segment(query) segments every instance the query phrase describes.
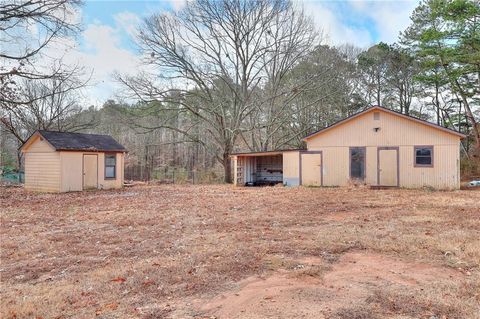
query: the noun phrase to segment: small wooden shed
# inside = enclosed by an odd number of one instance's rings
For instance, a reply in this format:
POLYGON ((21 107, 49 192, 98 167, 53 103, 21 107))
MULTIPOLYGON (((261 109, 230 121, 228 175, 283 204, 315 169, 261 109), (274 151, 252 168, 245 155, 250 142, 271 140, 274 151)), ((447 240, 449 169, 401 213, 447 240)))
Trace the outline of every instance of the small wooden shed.
POLYGON ((122 188, 124 180, 124 157, 127 150, 110 136, 105 135, 61 132, 38 130, 24 143, 20 149, 24 156, 25 176, 25 188, 29 190, 47 192, 59 192, 80 191, 88 189, 99 189, 122 188))
POLYGON ((460 141, 466 135, 437 125, 378 106, 374 106, 331 125, 304 138, 307 148, 303 150, 296 150, 250 153, 238 153, 233 155, 234 181, 236 185, 242 185, 272 183, 282 183, 288 186, 304 185, 309 186, 342 186, 352 182, 383 187, 405 187, 409 188, 430 187, 438 189, 458 189, 460 185, 460 141))

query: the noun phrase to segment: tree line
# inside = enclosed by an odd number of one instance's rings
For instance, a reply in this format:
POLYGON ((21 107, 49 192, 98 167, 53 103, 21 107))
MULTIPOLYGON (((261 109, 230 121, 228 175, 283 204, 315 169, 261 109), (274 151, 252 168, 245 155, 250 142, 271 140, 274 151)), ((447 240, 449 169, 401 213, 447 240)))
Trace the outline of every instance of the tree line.
MULTIPOLYGON (((139 27, 136 41, 142 57, 141 71, 134 75, 115 74, 115 80, 124 87, 118 101, 108 101, 99 109, 83 107, 76 95, 85 82, 79 80, 83 70, 77 66, 68 69, 59 62, 49 71, 37 72, 36 77, 26 75, 36 70, 34 57, 41 54, 42 47, 33 48, 16 57, 2 52, 1 58, 10 62, 0 69, 2 140, 11 139, 21 143, 37 128, 76 131, 92 131, 112 134, 129 148, 132 163, 171 166, 184 166, 190 169, 207 170, 220 165, 226 183, 232 180, 230 155, 236 151, 261 151, 303 147, 302 137, 312 132, 372 105, 379 105, 453 129, 469 135, 463 142, 462 156, 469 162, 478 162, 480 152, 480 5, 474 0, 423 0, 412 14, 410 26, 400 34, 398 42, 393 44, 379 43, 365 50, 348 44, 338 46, 326 45, 324 36, 301 6, 287 0, 195 0, 178 12, 158 13, 145 18, 139 27)), ((15 28, 27 19, 23 7, 15 17, 15 8, 2 4, 0 9, 11 13, 0 20, 1 31, 11 26, 15 28)), ((76 30, 76 26, 64 19, 51 30, 50 40, 76 30)), ((82 4, 76 1, 50 0, 51 10, 67 11, 82 4)), ((47 11, 45 24, 51 23, 49 16, 60 16, 47 11)), ((32 11, 38 3, 31 0, 32 11)))

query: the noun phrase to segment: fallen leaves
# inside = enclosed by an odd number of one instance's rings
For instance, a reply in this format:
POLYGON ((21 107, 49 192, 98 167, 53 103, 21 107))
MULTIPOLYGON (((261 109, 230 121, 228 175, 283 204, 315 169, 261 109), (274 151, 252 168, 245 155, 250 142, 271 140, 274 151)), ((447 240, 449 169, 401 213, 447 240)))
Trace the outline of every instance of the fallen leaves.
POLYGON ((115 282, 122 283, 126 281, 126 278, 121 277, 117 277, 110 280, 113 282, 115 282))
POLYGON ((106 304, 99 308, 97 308, 95 312, 96 316, 102 315, 103 313, 116 310, 118 308, 119 304, 115 302, 111 303, 106 304))
POLYGON ((149 286, 154 285, 155 283, 155 281, 151 280, 147 280, 143 282, 142 285, 146 287, 149 286))

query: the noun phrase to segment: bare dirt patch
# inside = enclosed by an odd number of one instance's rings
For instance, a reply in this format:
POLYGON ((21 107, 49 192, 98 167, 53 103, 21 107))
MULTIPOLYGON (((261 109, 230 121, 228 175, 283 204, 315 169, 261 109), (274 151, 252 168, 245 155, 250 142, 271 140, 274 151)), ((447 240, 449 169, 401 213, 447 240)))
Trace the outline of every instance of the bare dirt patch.
POLYGON ((438 192, 418 190, 372 190, 361 188, 322 189, 269 187, 265 188, 236 188, 228 186, 187 186, 164 185, 151 187, 133 187, 125 190, 59 194, 35 194, 12 188, 0 188, 0 318, 207 318, 214 316, 221 318, 406 318, 480 318, 480 191, 438 192))
MULTIPOLYGON (((464 277, 462 273, 456 270, 443 268, 420 263, 406 262, 376 254, 361 252, 345 253, 329 270, 323 259, 313 258, 307 258, 302 260, 290 271, 282 269, 265 278, 253 276, 238 283, 239 288, 221 294, 208 302, 202 301, 197 301, 201 310, 210 316, 221 318, 266 318, 270 317, 283 318, 324 318, 341 317, 346 315, 345 305, 371 303, 376 295, 371 293, 383 289, 415 289, 419 287, 432 286, 440 282, 454 285, 464 277)), ((373 317, 377 315, 380 311, 369 310, 368 315, 373 317)), ((356 313, 365 312, 365 308, 356 309, 356 313)), ((386 311, 382 312, 382 316, 387 315, 386 311)))

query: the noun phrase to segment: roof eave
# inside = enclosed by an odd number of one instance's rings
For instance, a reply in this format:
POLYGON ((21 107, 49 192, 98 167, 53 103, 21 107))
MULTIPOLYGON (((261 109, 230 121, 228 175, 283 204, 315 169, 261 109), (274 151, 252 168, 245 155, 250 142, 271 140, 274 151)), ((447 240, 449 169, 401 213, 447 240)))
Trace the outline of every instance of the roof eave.
MULTIPOLYGON (((230 154, 230 157, 237 156, 254 156, 258 154, 266 154, 263 156, 268 156, 269 154, 273 155, 280 154, 287 152, 294 152, 303 151, 306 149, 286 149, 284 150, 263 151, 247 152, 234 153, 230 154)), ((260 156, 262 155, 257 155, 260 156)))
POLYGON ((111 153, 128 153, 128 150, 122 149, 107 150, 101 149, 76 149, 64 148, 55 149, 58 151, 66 151, 85 152, 94 152, 111 153))

